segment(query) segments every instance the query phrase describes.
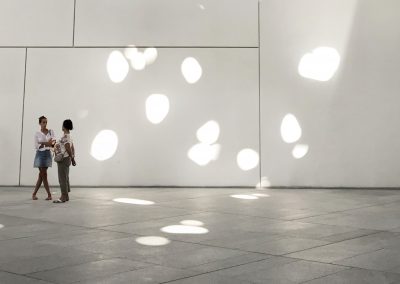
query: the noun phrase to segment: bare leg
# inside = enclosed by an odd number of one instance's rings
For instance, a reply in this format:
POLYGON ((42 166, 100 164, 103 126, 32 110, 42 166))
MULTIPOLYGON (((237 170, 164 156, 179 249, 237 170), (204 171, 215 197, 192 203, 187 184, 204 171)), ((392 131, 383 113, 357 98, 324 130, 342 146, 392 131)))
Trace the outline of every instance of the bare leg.
POLYGON ((47 200, 51 200, 52 198, 51 193, 49 187, 47 176, 47 168, 41 168, 41 173, 43 181, 44 186, 48 195, 49 196, 45 199, 47 200))
POLYGON ((36 195, 41 185, 43 180, 42 179, 41 173, 39 171, 38 178, 34 191, 32 195, 32 199, 35 200, 39 199, 36 196, 36 195))

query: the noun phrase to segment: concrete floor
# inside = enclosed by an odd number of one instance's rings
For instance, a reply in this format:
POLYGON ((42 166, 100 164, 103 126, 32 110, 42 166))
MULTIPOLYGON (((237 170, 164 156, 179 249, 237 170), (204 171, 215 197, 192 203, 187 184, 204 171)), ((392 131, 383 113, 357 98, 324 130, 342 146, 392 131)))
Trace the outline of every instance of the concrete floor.
POLYGON ((62 204, 54 204, 44 200, 44 190, 41 189, 38 202, 30 200, 31 190, 27 188, 12 188, 2 187, 0 193, 0 283, 158 283, 352 283, 400 283, 400 190, 355 190, 279 189, 256 190, 246 189, 200 189, 184 188, 178 189, 122 188, 73 188, 70 202, 62 204), (114 202, 115 198, 138 199, 155 202, 148 205, 114 202))

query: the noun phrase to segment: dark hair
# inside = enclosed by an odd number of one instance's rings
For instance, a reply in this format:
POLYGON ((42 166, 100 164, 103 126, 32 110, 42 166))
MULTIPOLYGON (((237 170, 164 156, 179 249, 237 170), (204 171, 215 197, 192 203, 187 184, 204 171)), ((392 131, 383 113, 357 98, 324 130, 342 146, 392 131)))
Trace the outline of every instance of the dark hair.
POLYGON ((43 119, 47 119, 45 116, 41 116, 39 119, 39 123, 40 125, 43 119))
POLYGON ((64 119, 63 126, 64 128, 70 130, 74 129, 73 128, 73 124, 71 120, 69 119, 65 120, 64 119))

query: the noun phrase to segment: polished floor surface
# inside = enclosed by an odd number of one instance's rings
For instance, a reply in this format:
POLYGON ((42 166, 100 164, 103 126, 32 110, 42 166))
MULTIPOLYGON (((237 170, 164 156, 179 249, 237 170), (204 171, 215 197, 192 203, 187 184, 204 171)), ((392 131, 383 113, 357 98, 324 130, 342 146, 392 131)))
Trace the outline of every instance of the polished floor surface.
POLYGON ((30 200, 31 189, 1 187, 0 192, 0 283, 177 283, 308 283, 312 284, 347 283, 400 283, 400 190, 388 190, 268 189, 264 190, 227 188, 72 188, 71 201, 61 204, 54 204, 45 200, 44 189, 40 190, 37 202, 30 200))

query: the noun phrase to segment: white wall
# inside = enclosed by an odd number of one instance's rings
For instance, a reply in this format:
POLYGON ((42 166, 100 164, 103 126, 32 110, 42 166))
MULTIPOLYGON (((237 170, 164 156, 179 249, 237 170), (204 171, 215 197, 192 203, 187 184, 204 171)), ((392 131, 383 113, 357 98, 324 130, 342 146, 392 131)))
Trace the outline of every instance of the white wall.
POLYGON ((258 23, 257 11, 258 9, 257 0, 170 0, 166 1, 158 0, 77 0, 76 20, 76 46, 122 46, 126 45, 147 46, 228 46, 233 47, 242 46, 246 47, 258 45, 257 27, 258 23))
POLYGON ((1 135, 0 144, 0 184, 5 185, 13 185, 18 184, 20 163, 21 134, 24 84, 25 49, 18 49, 0 48, 0 131, 1 135))
POLYGON ((399 128, 400 114, 398 107, 400 100, 400 55, 398 51, 400 46, 400 19, 397 14, 400 8, 400 2, 393 0, 384 1, 364 0, 342 0, 328 1, 310 0, 304 1, 276 0, 263 0, 261 7, 261 40, 262 176, 267 176, 272 184, 287 186, 354 186, 358 187, 371 186, 398 186, 400 182, 398 171, 400 158, 400 141, 399 128), (298 65, 302 56, 320 45, 336 48, 341 57, 340 67, 330 81, 323 82, 305 78, 298 74, 298 65), (296 143, 309 144, 309 153, 303 159, 294 159, 291 153, 295 143, 289 144, 283 142, 280 133, 281 121, 288 112, 296 116, 303 131, 302 138, 296 143))
POLYGON ((74 6, 74 0, 37 0, 33 1, 29 0, 0 0, 0 46, 11 46, 15 47, 22 46, 53 46, 72 45, 74 6))
MULTIPOLYGON (((70 117, 76 126, 73 134, 77 150, 78 167, 70 169, 73 185, 133 186, 138 185, 217 186, 255 186, 263 176, 273 186, 397 186, 400 182, 397 171, 400 152, 400 137, 397 133, 400 57, 400 19, 396 16, 400 3, 394 0, 380 2, 372 0, 261 0, 170 0, 114 0, 72 0, 52 1, 0 0, 0 115, 1 147, 8 149, 0 154, 0 185, 33 185, 37 174, 32 167, 34 152, 32 142, 33 133, 38 129, 37 118, 46 114, 51 128, 59 135, 62 121, 70 117), (158 56, 154 63, 139 71, 130 67, 126 78, 120 83, 112 82, 107 71, 107 63, 110 53, 132 45, 157 48, 158 56), (302 56, 321 46, 335 47, 340 56, 339 68, 330 80, 322 82, 300 76, 298 66, 302 56), (221 145, 220 157, 205 166, 199 166, 188 157, 188 150, 197 142, 196 131, 210 119, 219 123, 220 133, 217 143, 221 145), (114 130, 120 140, 114 156, 104 161, 98 161, 90 153, 94 137, 103 129, 114 130), (161 124, 152 124, 146 117, 145 107, 147 96, 159 92, 169 97, 170 111, 161 124), (280 131, 282 119, 288 112, 295 115, 302 129, 302 136, 296 143, 284 143, 280 131), (186 82, 180 69, 185 57, 194 57, 202 67, 202 77, 194 85, 186 82), (260 164, 249 171, 240 170, 236 160, 238 152, 245 148, 250 148, 260 153, 260 164), (309 151, 302 159, 295 159, 291 152, 296 144, 308 144, 309 151)), ((57 184, 56 170, 54 166, 49 172, 51 184, 57 184)))
MULTIPOLYGON (((72 133, 76 144, 79 167, 72 169, 71 177, 76 184, 85 185, 103 184, 110 185, 192 185, 197 186, 254 185, 258 182, 259 170, 241 171, 236 162, 236 153, 245 148, 252 148, 258 151, 258 105, 257 70, 258 62, 256 49, 189 49, 167 48, 158 49, 158 59, 142 71, 130 70, 125 80, 117 85, 109 79, 106 66, 109 55, 114 49, 103 48, 89 49, 58 48, 60 49, 29 49, 28 58, 29 65, 27 70, 23 143, 22 175, 21 184, 28 185, 34 180, 36 172, 32 170, 31 162, 33 155, 31 138, 38 127, 36 118, 43 114, 47 115, 50 126, 60 134, 61 122, 66 118, 71 118, 75 125, 75 129, 72 133), (200 166, 190 160, 187 154, 190 148, 197 143, 196 132, 201 126, 211 120, 218 122, 221 131, 217 143, 221 145, 221 151, 218 160, 210 162, 207 166, 200 166), (98 133, 105 129, 115 131, 119 141, 117 151, 113 157, 104 161, 98 161, 90 155, 92 142, 98 133), (170 110, 166 118, 159 124, 152 124, 146 117, 146 99, 152 94, 165 94, 170 100, 170 110), (183 60, 190 56, 196 58, 202 67, 203 75, 197 83, 188 85, 181 73, 180 67, 183 60)), ((56 183, 56 171, 51 172, 51 182, 56 183)))

